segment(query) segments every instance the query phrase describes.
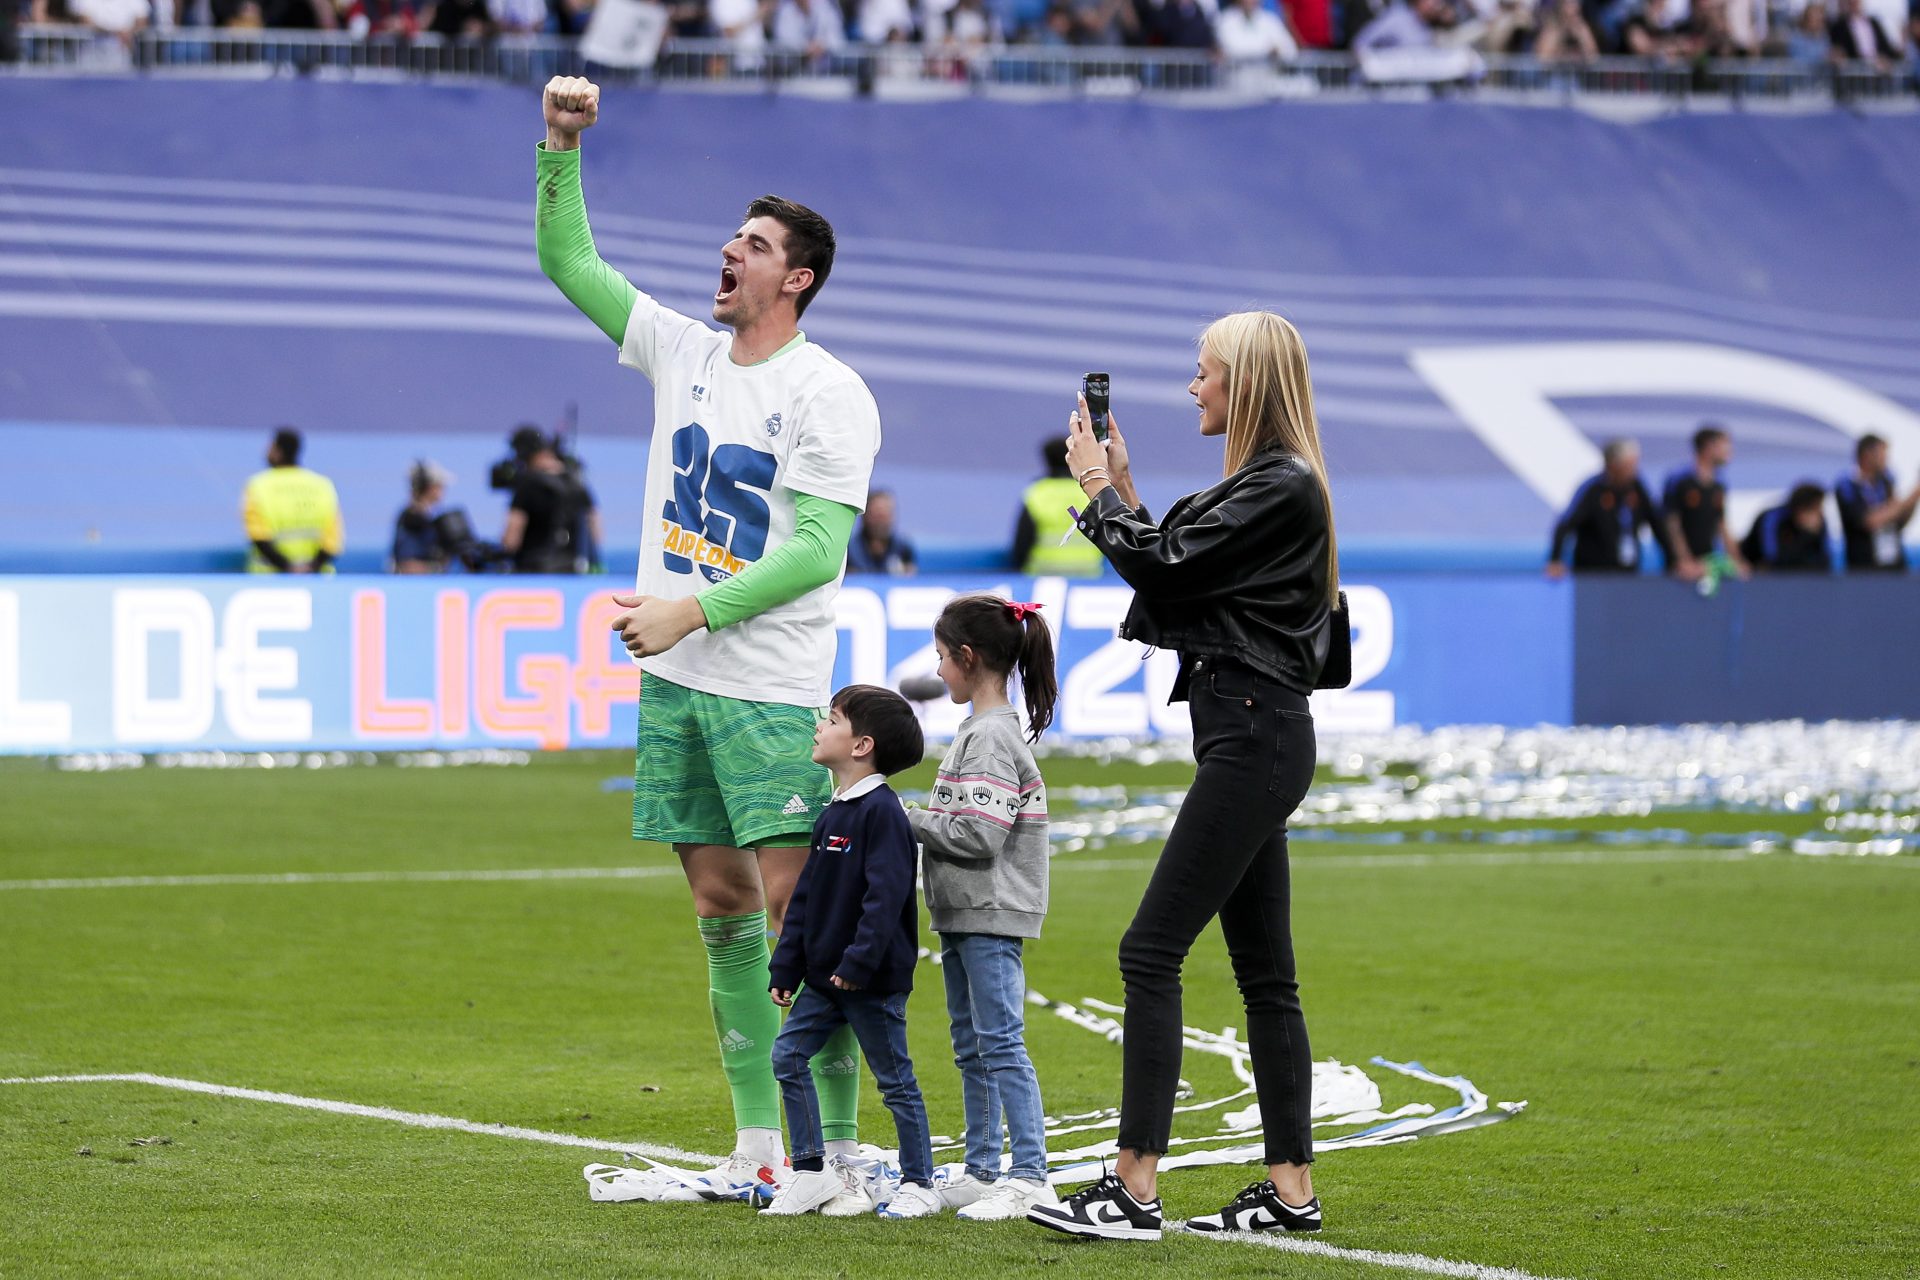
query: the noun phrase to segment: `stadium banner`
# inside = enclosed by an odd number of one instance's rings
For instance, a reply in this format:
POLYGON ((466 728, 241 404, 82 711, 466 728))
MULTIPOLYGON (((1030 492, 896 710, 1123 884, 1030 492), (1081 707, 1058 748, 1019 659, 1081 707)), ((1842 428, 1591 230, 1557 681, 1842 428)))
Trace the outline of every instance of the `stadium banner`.
MULTIPOLYGON (((284 577, 0 577, 0 753, 623 747, 633 742, 639 675, 610 631, 619 581, 610 578, 396 577, 289 578, 284 577)), ((1519 578, 1412 576, 1346 583, 1354 626, 1354 687, 1314 696, 1322 729, 1383 729, 1399 723, 1567 723, 1572 713, 1572 592, 1519 578)), ((840 636, 834 683, 894 684, 935 669, 930 627, 945 601, 957 591, 993 590, 1040 602, 1059 642, 1061 695, 1051 739, 1150 738, 1188 734, 1186 707, 1166 703, 1177 659, 1115 636, 1132 592, 1115 581, 977 577, 852 578, 838 596, 840 636)), ((923 710, 930 735, 951 734, 964 710, 942 700, 923 710)))

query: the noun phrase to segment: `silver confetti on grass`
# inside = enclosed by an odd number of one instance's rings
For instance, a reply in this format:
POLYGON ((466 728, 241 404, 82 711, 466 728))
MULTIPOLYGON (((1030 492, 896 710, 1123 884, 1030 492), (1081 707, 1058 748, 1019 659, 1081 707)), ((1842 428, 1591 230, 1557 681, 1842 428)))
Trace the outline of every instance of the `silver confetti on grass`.
MULTIPOLYGON (((1318 758, 1335 777, 1314 787, 1290 823, 1298 839, 1335 838, 1331 829, 1356 828, 1338 838, 1375 843, 1662 843, 1772 851, 1893 854, 1915 850, 1920 816, 1920 724, 1893 721, 1808 723, 1792 721, 1753 725, 1608 728, 1459 726, 1431 730, 1403 727, 1379 734, 1322 734, 1318 758), (1612 820, 1644 818, 1659 812, 1747 813, 1799 818, 1794 831, 1698 832, 1640 827, 1612 820), (1594 829, 1417 830, 1422 825, 1464 819, 1493 823, 1592 821, 1594 829), (1397 826, 1415 830, 1362 832, 1357 828, 1397 826)), ((1177 789, 1106 787, 1055 788, 1052 832, 1056 854, 1164 841, 1185 794, 1177 789)), ((1146 765, 1177 757, 1167 742, 1072 744, 1051 754, 1146 765)))

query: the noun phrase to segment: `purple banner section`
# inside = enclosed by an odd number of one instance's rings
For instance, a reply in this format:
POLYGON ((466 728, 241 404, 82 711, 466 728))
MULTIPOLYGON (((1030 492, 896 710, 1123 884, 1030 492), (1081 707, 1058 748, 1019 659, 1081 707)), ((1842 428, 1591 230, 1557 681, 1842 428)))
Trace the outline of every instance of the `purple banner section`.
MULTIPOLYGON (((1306 335, 1345 543, 1493 541, 1542 551, 1551 517, 1596 465, 1598 440, 1638 435, 1651 480, 1684 461, 1687 435, 1706 417, 1731 425, 1739 450, 1728 476, 1735 525, 1803 477, 1830 485, 1864 431, 1888 436, 1903 477, 1920 461, 1920 256, 1907 251, 1920 198, 1920 117, 1692 115, 1622 126, 1572 111, 1463 104, 1288 105, 1212 110, 1101 102, 900 104, 608 89, 585 159, 587 199, 602 254, 668 306, 706 317, 724 242, 750 198, 772 190, 816 206, 836 222, 841 255, 804 328, 873 386, 886 429, 876 482, 899 489, 905 527, 923 541, 1003 545, 1042 440, 1061 431, 1083 372, 1106 370, 1150 501, 1159 505, 1218 476, 1218 446, 1198 439, 1187 392, 1197 332, 1215 315, 1255 306, 1283 311, 1306 335)), ((452 496, 491 524, 483 468, 518 422, 555 426, 577 405, 581 448, 615 528, 630 514, 652 418, 649 389, 540 274, 531 241, 537 97, 526 87, 0 79, 0 118, 35 122, 0 136, 0 530, 0 548, 234 546, 238 485, 281 422, 310 432, 312 465, 342 480, 352 552, 383 547, 411 457, 432 455, 460 475, 452 496)))

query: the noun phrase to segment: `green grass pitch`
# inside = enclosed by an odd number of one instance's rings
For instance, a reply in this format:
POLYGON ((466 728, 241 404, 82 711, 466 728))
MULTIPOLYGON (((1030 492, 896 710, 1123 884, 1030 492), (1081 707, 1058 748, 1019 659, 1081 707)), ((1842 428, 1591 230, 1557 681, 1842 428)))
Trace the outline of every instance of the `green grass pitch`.
MULTIPOLYGON (((1414 1059, 1531 1107, 1512 1122, 1395 1147, 1327 1153, 1315 1168, 1332 1245, 1445 1258, 1550 1277, 1920 1277, 1920 867, 1913 858, 1647 858, 1614 849, 1597 861, 1502 859, 1438 844, 1408 849, 1297 845, 1295 931, 1316 1057, 1414 1059)), ((580 753, 508 768, 68 774, 25 763, 0 765, 0 878, 655 865, 656 878, 0 890, 0 1076, 143 1072, 554 1131, 723 1152, 732 1138, 687 893, 665 850, 625 840, 627 797, 600 787, 629 766, 619 755, 580 753)), ((1148 1247, 1077 1243, 1019 1224, 758 1219, 742 1206, 592 1205, 578 1172, 589 1151, 123 1084, 0 1084, 0 1276, 1114 1276, 1123 1267, 1157 1275, 1388 1277, 1382 1265, 1170 1236, 1148 1247)), ((1155 850, 1134 846, 1060 858, 1046 937, 1029 951, 1033 986, 1065 1000, 1121 998, 1113 954, 1155 850)), ((1029 1034, 1050 1112, 1083 1111, 1118 1102, 1118 1049, 1039 1012, 1029 1034)), ((959 1096, 936 975, 926 969, 910 1006, 914 1055, 938 1133, 959 1128, 959 1096)), ((1203 1028, 1242 1025, 1221 942, 1210 932, 1187 967, 1187 1022, 1203 1028)), ((1162 1182, 1170 1215, 1209 1211, 1254 1174, 1232 1168, 1179 1171, 1162 1182)), ((1053 785, 1177 782, 1186 771, 1055 760, 1053 785)), ((1189 1054, 1186 1073, 1206 1097, 1228 1092, 1226 1064, 1189 1054)), ((892 1143, 883 1107, 863 1100, 868 1137, 892 1143)), ((1726 820, 1659 815, 1666 828, 1726 820)), ((899 782, 914 796, 930 768, 899 782)))

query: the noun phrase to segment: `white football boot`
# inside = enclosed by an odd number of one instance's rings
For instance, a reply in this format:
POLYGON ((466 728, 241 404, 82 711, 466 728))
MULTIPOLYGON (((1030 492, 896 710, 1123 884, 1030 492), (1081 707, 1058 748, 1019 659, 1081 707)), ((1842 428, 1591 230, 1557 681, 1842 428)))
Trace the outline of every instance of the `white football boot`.
POLYGON ((823 1169, 818 1171, 795 1171, 779 1188, 761 1214, 771 1216, 796 1216, 819 1211, 845 1191, 845 1184, 838 1170, 823 1169))
POLYGON ((837 1156, 830 1161, 828 1170, 840 1178, 842 1190, 820 1208, 820 1213, 826 1217, 850 1217, 870 1215, 876 1211, 878 1204, 872 1183, 872 1176, 855 1161, 837 1156))

